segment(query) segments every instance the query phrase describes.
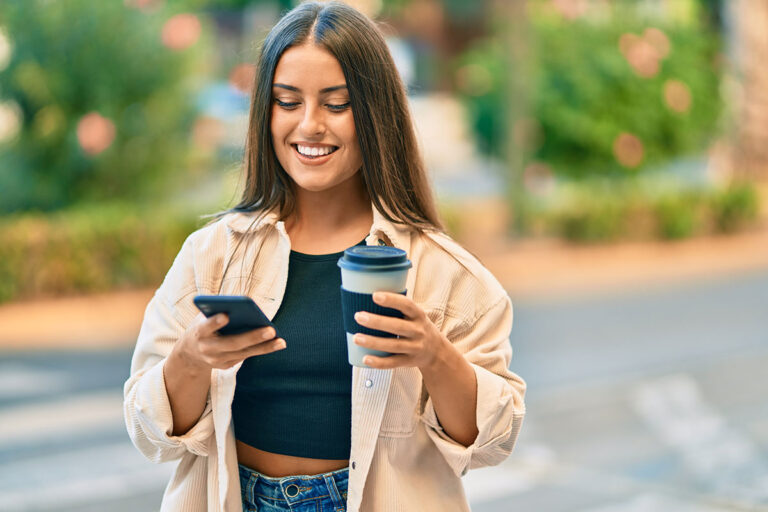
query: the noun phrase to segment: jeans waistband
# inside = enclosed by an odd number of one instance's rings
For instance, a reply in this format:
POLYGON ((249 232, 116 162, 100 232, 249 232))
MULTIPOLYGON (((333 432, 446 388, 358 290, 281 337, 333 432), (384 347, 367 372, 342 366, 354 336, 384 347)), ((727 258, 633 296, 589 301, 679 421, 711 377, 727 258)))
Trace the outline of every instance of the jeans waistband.
POLYGON ((292 475, 284 477, 269 477, 243 465, 239 465, 239 471, 244 498, 253 498, 252 494, 258 490, 258 494, 265 498, 280 501, 284 500, 289 503, 295 503, 315 498, 324 498, 337 505, 345 504, 348 486, 349 468, 344 468, 330 472, 312 475, 292 475))

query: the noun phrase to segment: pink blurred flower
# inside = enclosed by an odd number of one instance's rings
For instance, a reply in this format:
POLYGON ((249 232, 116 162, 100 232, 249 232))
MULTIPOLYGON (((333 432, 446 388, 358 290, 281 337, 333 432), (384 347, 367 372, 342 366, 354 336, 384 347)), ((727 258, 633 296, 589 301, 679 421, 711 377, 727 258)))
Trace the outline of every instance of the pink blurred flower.
POLYGON ((101 116, 98 112, 92 112, 82 117, 78 123, 77 128, 77 137, 80 145, 85 152, 91 155, 99 154, 108 148, 114 140, 116 131, 114 123, 109 119, 101 116))
POLYGON ((684 113, 689 110, 692 102, 692 96, 689 88, 684 82, 677 80, 667 80, 664 85, 664 89, 663 93, 666 104, 672 110, 679 113, 684 113))
POLYGON ((636 136, 627 132, 623 132, 616 137, 613 146, 613 152, 616 159, 622 166, 629 167, 636 167, 642 162, 644 155, 644 147, 642 141, 636 136))
POLYGON ((234 67, 229 74, 229 83, 238 90, 246 94, 250 94, 252 90, 256 74, 256 69, 254 65, 250 64, 239 64, 234 67))
POLYGON ((176 15, 170 18, 164 25, 162 29, 162 41, 165 46, 173 50, 183 50, 195 44, 199 38, 201 33, 201 24, 199 18, 193 14, 186 13, 176 15))

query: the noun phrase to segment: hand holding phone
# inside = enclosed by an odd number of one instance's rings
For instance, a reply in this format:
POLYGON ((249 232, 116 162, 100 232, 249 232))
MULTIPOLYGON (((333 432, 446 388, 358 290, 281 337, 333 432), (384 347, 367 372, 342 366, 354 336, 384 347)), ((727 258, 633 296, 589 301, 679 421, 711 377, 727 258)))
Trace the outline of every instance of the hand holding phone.
POLYGON ((183 359, 190 370, 201 371, 213 368, 225 369, 237 364, 248 357, 270 353, 286 348, 285 340, 277 337, 277 331, 272 323, 249 297, 237 296, 197 296, 193 301, 206 317, 189 327, 177 344, 173 349, 183 355, 183 359))
POLYGON ((267 326, 275 327, 254 301, 250 297, 244 296, 199 295, 194 298, 193 302, 204 315, 209 318, 220 313, 225 313, 229 319, 228 324, 218 330, 217 334, 226 335, 238 334, 267 326))

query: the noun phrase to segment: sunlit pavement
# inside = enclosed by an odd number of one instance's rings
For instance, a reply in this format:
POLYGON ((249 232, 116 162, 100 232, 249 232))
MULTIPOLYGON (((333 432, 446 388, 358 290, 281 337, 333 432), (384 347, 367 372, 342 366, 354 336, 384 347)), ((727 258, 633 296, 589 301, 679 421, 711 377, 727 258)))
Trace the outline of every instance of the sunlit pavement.
MULTIPOLYGON (((527 416, 514 454, 500 466, 470 471, 463 481, 474 512, 540 511, 597 512, 768 510, 768 403, 768 272, 602 297, 528 301, 516 300, 512 369, 528 380, 527 416)), ((122 385, 127 375, 131 349, 105 351, 11 354, 0 357, 0 506, 1 510, 114 511, 156 510, 172 466, 147 463, 130 444, 122 420, 122 385)))

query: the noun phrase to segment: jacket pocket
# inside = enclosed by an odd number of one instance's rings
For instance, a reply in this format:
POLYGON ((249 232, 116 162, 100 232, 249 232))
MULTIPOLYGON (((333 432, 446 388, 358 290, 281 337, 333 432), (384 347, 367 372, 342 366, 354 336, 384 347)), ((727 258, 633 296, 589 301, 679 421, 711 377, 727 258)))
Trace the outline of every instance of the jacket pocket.
POLYGON ((391 385, 379 435, 385 437, 406 437, 412 435, 418 418, 418 411, 422 385, 422 376, 418 368, 412 367, 407 368, 403 367, 393 369, 391 385))

